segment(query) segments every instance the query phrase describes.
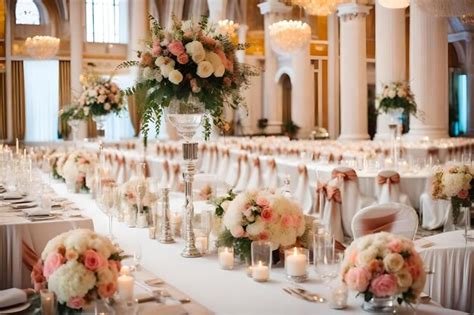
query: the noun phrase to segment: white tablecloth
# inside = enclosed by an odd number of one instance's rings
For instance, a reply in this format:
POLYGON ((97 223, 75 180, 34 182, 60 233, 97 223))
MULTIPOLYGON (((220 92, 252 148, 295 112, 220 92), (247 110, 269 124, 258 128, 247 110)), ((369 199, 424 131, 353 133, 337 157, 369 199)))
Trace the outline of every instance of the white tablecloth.
POLYGON ((432 242, 433 246, 426 248, 419 248, 420 253, 427 267, 434 271, 433 275, 428 276, 427 283, 424 290, 435 300, 439 302, 442 306, 467 312, 474 313, 474 242, 470 242, 466 243, 463 235, 464 231, 454 231, 440 234, 429 237, 423 239, 423 241, 432 242))
MULTIPOLYGON (((114 222, 114 233, 122 247, 128 252, 140 246, 143 254, 142 265, 165 281, 183 292, 217 314, 335 314, 342 314, 342 312, 330 309, 327 303, 317 304, 300 300, 286 294, 282 289, 291 285, 285 278, 284 271, 280 268, 272 269, 271 280, 267 283, 258 283, 247 277, 243 266, 238 266, 234 271, 220 270, 215 254, 193 259, 180 257, 180 254, 184 246, 182 240, 178 239, 177 243, 165 245, 148 238, 148 229, 127 228, 124 224, 114 222)), ((107 229, 107 217, 96 206, 93 200, 85 195, 76 195, 67 193, 64 184, 53 185, 56 191, 66 196, 86 209, 85 213, 93 219, 96 231, 106 233, 107 229)), ((417 314, 460 314, 459 312, 443 309, 433 303, 418 305, 417 314)), ((312 274, 312 279, 301 286, 319 293, 327 298, 328 290, 325 286, 315 280, 312 274)), ((343 312, 354 314, 362 313, 360 307, 361 301, 355 299, 355 293, 350 293, 349 308, 343 312)), ((401 314, 414 313, 410 308, 402 308, 401 314)))

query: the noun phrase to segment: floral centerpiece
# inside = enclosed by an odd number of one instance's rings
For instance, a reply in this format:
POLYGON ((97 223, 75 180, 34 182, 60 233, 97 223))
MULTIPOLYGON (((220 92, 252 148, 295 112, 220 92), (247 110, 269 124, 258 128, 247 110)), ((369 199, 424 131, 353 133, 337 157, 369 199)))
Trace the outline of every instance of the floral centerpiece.
MULTIPOLYGON (((174 17, 170 29, 164 29, 153 16, 149 16, 152 40, 146 43, 144 50, 138 52, 139 61, 127 61, 121 64, 118 68, 136 66, 140 68, 142 75, 140 80, 131 88, 124 92, 129 95, 144 91, 146 95, 143 111, 141 129, 146 140, 150 123, 155 123, 156 133, 159 134, 160 120, 164 110, 172 104, 176 103, 178 107, 187 108, 189 104, 202 103, 206 111, 212 118, 215 125, 222 128, 228 128, 228 124, 222 117, 224 106, 229 106, 235 110, 244 103, 239 91, 248 86, 250 77, 258 73, 249 66, 238 62, 236 56, 236 50, 245 49, 245 45, 234 44, 227 30, 216 25, 208 23, 207 17, 203 16, 198 23, 191 21, 181 21, 174 17)), ((210 119, 207 115, 204 120, 205 138, 209 137, 211 129, 210 119)))
POLYGON ((265 190, 260 191, 249 191, 238 194, 232 201, 227 198, 218 207, 215 214, 222 217, 222 221, 224 225, 224 230, 220 235, 218 241, 218 245, 233 246, 236 254, 244 261, 250 258, 250 247, 253 240, 266 240, 271 242, 273 250, 294 245, 297 241, 305 233, 305 220, 301 209, 296 202, 281 195, 265 190))
POLYGON ((59 114, 62 121, 67 122, 71 121, 72 120, 83 120, 87 119, 89 112, 89 108, 81 105, 77 103, 66 106, 59 111, 59 114))
POLYGON ((470 207, 473 199, 474 201, 474 169, 466 165, 461 166, 447 166, 436 171, 436 172, 433 178, 431 189, 431 194, 434 199, 443 199, 450 200, 452 205, 452 221, 454 225, 459 224, 460 212, 460 207, 470 207))
POLYGON ((97 161, 97 157, 96 154, 85 151, 78 150, 70 153, 62 166, 59 165, 57 166, 58 174, 64 178, 69 189, 73 191, 78 192, 82 190, 89 191, 90 187, 91 187, 89 182, 93 177, 95 165, 97 161))
POLYGON ((83 90, 78 100, 79 105, 82 109, 82 113, 86 116, 92 115, 93 116, 104 116, 113 113, 119 113, 124 107, 123 97, 120 89, 117 84, 113 82, 111 77, 107 78, 102 77, 94 70, 92 66, 89 66, 85 73, 81 75, 80 80, 83 90))
POLYGON ((382 94, 378 96, 378 112, 383 112, 389 114, 400 109, 402 113, 406 115, 413 114, 415 117, 418 113, 417 107, 414 96, 412 92, 408 83, 404 81, 396 81, 389 84, 383 84, 382 94))
POLYGON ((390 299, 397 298, 398 303, 414 303, 424 288, 426 277, 423 262, 419 255, 415 250, 413 241, 384 232, 380 233, 367 235, 357 239, 347 248, 344 260, 342 264, 341 275, 343 280, 347 285, 349 289, 356 291, 363 296, 366 303, 374 303, 374 300, 387 298, 390 299))
POLYGON ((60 309, 66 311, 67 308, 78 310, 97 299, 111 298, 117 289, 117 280, 120 269, 120 262, 123 257, 109 239, 90 230, 84 229, 75 229, 59 235, 49 241, 42 253, 40 259, 33 268, 31 276, 36 291, 45 288, 55 293, 60 309))
POLYGON ((48 168, 51 172, 53 178, 64 181, 64 177, 60 174, 62 174, 62 168, 68 156, 67 152, 55 151, 49 154, 45 154, 44 159, 47 164, 48 168))
POLYGON ((147 179, 134 177, 122 185, 121 190, 124 197, 124 201, 128 208, 128 214, 125 218, 130 226, 138 225, 140 227, 147 227, 151 219, 150 217, 153 204, 158 200, 158 196, 150 190, 151 184, 147 179))

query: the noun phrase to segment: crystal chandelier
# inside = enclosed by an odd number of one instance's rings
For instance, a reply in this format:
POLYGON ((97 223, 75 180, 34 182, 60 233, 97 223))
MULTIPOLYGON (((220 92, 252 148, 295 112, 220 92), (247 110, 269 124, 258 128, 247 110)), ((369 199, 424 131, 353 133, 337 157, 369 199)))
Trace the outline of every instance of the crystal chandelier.
POLYGON ((410 3, 410 0, 378 0, 378 3, 382 6, 389 9, 402 9, 408 7, 410 3))
POLYGON ((284 55, 290 55, 295 53, 299 51, 308 44, 311 39, 311 30, 308 24, 301 21, 284 20, 271 24, 269 27, 269 33, 271 41, 272 49, 279 54, 284 55))
POLYGON ((472 13, 473 9, 473 0, 411 0, 415 2, 418 7, 429 14, 436 16, 443 17, 461 16, 472 13))
POLYGON ((326 16, 331 14, 335 12, 337 8, 337 4, 344 2, 344 0, 291 0, 292 4, 296 6, 299 6, 303 8, 307 14, 311 15, 326 16))
POLYGON ((34 36, 33 38, 29 37, 26 39, 24 44, 27 52, 30 56, 36 59, 48 59, 54 57, 57 53, 59 49, 60 39, 58 38, 47 36, 34 36))

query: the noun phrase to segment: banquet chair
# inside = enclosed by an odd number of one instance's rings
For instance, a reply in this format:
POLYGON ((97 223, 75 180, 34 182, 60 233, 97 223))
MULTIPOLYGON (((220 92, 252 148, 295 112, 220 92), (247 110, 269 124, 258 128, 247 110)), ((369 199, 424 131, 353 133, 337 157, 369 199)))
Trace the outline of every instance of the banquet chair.
POLYGON ((352 231, 355 239, 366 235, 384 231, 384 232, 388 232, 411 239, 414 239, 418 226, 418 217, 416 212, 412 207, 397 203, 384 203, 364 208, 357 212, 352 221, 352 231))
POLYGON ((255 156, 251 158, 252 167, 246 190, 247 189, 257 189, 262 188, 263 184, 262 175, 261 164, 260 160, 258 156, 255 156))
POLYGON ((405 204, 411 206, 410 200, 406 194, 400 192, 400 176, 398 172, 390 170, 384 170, 379 172, 376 178, 376 190, 377 200, 379 204, 388 203, 392 202, 405 204))
POLYGON ((251 169, 248 156, 245 152, 245 154, 243 154, 239 157, 240 161, 240 168, 239 175, 235 188, 236 191, 243 191, 247 189, 248 182, 249 180, 251 169))
POLYGON ((301 207, 303 213, 308 214, 312 211, 312 201, 309 184, 308 175, 308 171, 306 165, 300 164, 298 167, 298 178, 296 188, 293 194, 294 197, 301 207))
POLYGON ((323 182, 318 179, 313 187, 310 184, 310 189, 312 196, 313 203, 312 206, 311 211, 309 214, 317 218, 322 218, 323 213, 326 201, 326 183, 323 182))
POLYGON ((208 172, 212 174, 214 174, 217 172, 218 162, 218 152, 217 147, 216 145, 212 145, 210 151, 211 149, 211 156, 209 164, 209 168, 208 172))
POLYGON ((274 158, 270 158, 266 163, 261 163, 263 181, 264 181, 263 187, 269 189, 277 189, 278 187, 278 175, 277 170, 276 163, 274 158))
POLYGON ((171 177, 170 174, 170 168, 168 160, 163 159, 158 162, 159 166, 158 168, 159 170, 159 177, 158 179, 159 187, 169 187, 169 178, 171 177))
POLYGON ((169 174, 168 187, 169 187, 171 191, 178 191, 180 190, 180 186, 182 174, 180 164, 179 162, 174 162, 169 164, 169 174))
POLYGON ((200 170, 203 173, 208 173, 210 172, 211 162, 211 156, 212 154, 210 145, 204 145, 202 151, 201 167, 200 170))
POLYGON ((116 154, 115 157, 116 162, 118 166, 117 165, 116 176, 117 183, 121 184, 126 182, 127 178, 126 180, 127 175, 126 174, 127 170, 126 168, 125 157, 122 155, 116 154))
POLYGON ((353 218, 357 211, 376 202, 375 199, 364 195, 360 192, 358 179, 356 171, 354 169, 347 167, 336 167, 331 174, 331 178, 337 181, 337 187, 339 188, 341 197, 341 215, 343 231, 345 235, 352 237, 351 223, 353 218))
POLYGON ((229 158, 229 150, 227 149, 223 149, 220 154, 216 174, 220 179, 224 181, 228 173, 229 163, 230 159, 229 158))
POLYGON ((241 162, 240 155, 242 151, 238 151, 232 150, 229 154, 229 159, 227 175, 225 179, 226 184, 231 187, 235 187, 239 178, 241 167, 241 162))
POLYGON ((334 239, 340 243, 344 243, 344 234, 342 220, 342 206, 341 208, 342 201, 341 192, 340 188, 341 184, 337 179, 331 179, 325 187, 325 202, 321 221, 325 228, 327 232, 333 235, 334 239))

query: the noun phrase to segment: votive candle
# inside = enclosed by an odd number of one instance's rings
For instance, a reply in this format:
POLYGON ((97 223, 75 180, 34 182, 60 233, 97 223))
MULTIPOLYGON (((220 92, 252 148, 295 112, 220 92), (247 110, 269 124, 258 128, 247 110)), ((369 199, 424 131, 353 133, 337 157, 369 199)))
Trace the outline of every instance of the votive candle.
POLYGON ((233 248, 229 247, 220 247, 218 253, 218 255, 219 263, 222 269, 233 269, 234 259, 234 257, 233 248))
POLYGON ((121 270, 120 271, 121 275, 119 276, 117 280, 118 288, 118 292, 121 300, 125 301, 129 301, 133 299, 134 279, 130 274, 130 268, 127 266, 122 266, 121 270))
POLYGON ((252 278, 256 281, 260 282, 264 282, 268 281, 270 272, 268 266, 263 265, 262 261, 258 261, 260 262, 256 265, 252 266, 252 278))
POLYGON ((208 250, 208 237, 206 236, 197 236, 196 239, 196 246, 200 253, 202 254, 206 254, 208 250))
POLYGON ((55 310, 55 298, 54 293, 45 289, 40 291, 41 303, 41 313, 45 315, 55 315, 56 311, 55 310))

